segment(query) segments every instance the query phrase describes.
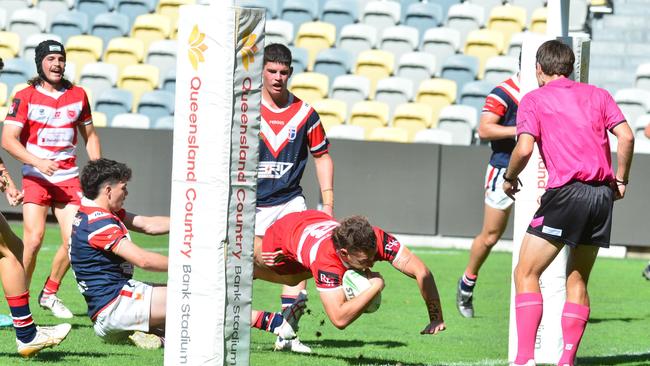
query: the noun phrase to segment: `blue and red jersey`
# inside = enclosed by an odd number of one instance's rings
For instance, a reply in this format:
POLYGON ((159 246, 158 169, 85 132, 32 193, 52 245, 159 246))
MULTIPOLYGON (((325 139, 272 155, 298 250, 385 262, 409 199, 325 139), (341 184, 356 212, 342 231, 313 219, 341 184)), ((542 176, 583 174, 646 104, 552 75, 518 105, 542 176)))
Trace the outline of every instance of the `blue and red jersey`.
POLYGON ((300 183, 310 153, 316 157, 328 153, 329 143, 317 112, 309 105, 290 93, 287 106, 281 109, 275 109, 262 100, 261 115, 260 140, 259 148, 260 152, 258 172, 257 205, 262 207, 279 205, 285 203, 302 194, 300 183))
POLYGON ((115 253, 124 238, 130 239, 128 230, 122 221, 126 214, 124 210, 114 213, 97 206, 90 199, 84 198, 73 223, 70 247, 70 255, 71 265, 80 291, 83 295, 88 305, 88 314, 92 319, 104 308, 117 298, 125 283, 132 278, 134 266, 115 253))
MULTIPOLYGON (((518 76, 514 76, 497 85, 487 97, 482 112, 486 112, 493 113, 501 117, 499 121, 499 125, 506 126, 516 126, 516 118, 520 96, 520 90, 518 76)), ((515 138, 507 138, 505 139, 495 140, 491 141, 491 147, 493 151, 490 161, 491 165, 497 168, 507 168, 512 151, 516 144, 515 138)))

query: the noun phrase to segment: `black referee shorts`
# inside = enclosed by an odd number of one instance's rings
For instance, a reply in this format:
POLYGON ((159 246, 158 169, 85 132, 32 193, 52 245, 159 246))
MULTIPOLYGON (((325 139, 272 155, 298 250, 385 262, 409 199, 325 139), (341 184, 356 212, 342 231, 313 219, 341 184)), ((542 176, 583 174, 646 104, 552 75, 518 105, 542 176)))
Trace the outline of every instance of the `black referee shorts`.
POLYGON ((550 241, 559 242, 574 247, 579 244, 592 245, 606 248, 610 245, 610 240, 614 193, 610 186, 604 183, 594 183, 573 182, 564 186, 547 190, 542 196, 540 205, 526 232, 550 241))

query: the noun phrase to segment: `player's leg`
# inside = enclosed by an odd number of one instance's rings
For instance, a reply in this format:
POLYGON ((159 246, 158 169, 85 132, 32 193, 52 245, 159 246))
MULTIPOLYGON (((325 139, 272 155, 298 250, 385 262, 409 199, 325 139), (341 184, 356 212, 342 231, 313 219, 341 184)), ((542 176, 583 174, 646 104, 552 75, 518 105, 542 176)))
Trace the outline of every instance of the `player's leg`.
POLYGON ((23 241, 24 245, 23 258, 23 264, 25 269, 27 289, 29 288, 36 263, 37 256, 42 244, 45 230, 45 225, 49 207, 34 203, 24 203, 23 208, 23 241))
POLYGON ((71 203, 54 203, 54 213, 59 225, 62 241, 53 259, 50 273, 39 296, 39 304, 44 308, 51 310, 54 316, 58 318, 72 318, 73 314, 70 311, 57 296, 58 289, 62 280, 70 266, 69 254, 68 253, 69 240, 71 233, 72 223, 79 206, 71 203))
POLYGON ((587 287, 589 277, 598 253, 599 247, 588 245, 580 245, 574 248, 571 248, 567 265, 567 298, 563 310, 561 323, 562 327, 564 345, 562 355, 559 362, 560 365, 573 365, 577 351, 589 317, 590 309, 590 305, 587 287))
POLYGON ((535 338, 542 315, 543 302, 539 285, 539 279, 541 275, 561 250, 563 245, 550 242, 540 237, 528 233, 524 236, 519 255, 519 261, 514 271, 514 279, 516 291, 515 301, 518 345, 517 356, 515 360, 515 365, 524 365, 530 360, 534 359, 535 338))

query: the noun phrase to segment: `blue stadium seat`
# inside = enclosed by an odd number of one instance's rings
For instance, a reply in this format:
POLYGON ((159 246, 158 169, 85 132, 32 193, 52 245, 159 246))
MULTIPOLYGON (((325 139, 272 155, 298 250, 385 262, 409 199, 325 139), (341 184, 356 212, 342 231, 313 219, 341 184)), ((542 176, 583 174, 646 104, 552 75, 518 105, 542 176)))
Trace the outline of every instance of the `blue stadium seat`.
POLYGON ((174 124, 174 116, 166 116, 158 119, 154 121, 152 126, 151 127, 151 128, 156 129, 173 130, 174 124))
POLYGON ((117 88, 112 88, 107 90, 97 97, 95 103, 95 111, 104 113, 106 116, 110 127, 111 122, 115 116, 121 113, 130 113, 132 109, 133 94, 128 90, 117 88))
POLYGON ((156 5, 156 0, 117 0, 116 8, 119 13, 126 15, 129 19, 129 28, 132 26, 136 18, 140 15, 150 13, 155 11, 156 5))
POLYGON ((71 4, 66 0, 39 0, 36 5, 37 8, 42 10, 47 14, 46 22, 46 29, 50 29, 52 22, 57 15, 61 13, 65 12, 69 10, 71 4))
POLYGON ((495 56, 487 60, 485 68, 485 72, 483 80, 491 82, 494 86, 509 78, 518 72, 519 68, 519 62, 518 58, 509 56, 495 56))
POLYGON ((236 5, 243 7, 262 8, 266 9, 266 20, 274 19, 278 17, 279 9, 277 0, 236 0, 236 5))
POLYGON ((465 84, 462 88, 460 99, 460 104, 465 105, 471 106, 475 108, 477 113, 477 119, 481 119, 480 118, 481 111, 485 103, 486 98, 494 87, 495 84, 485 81, 474 81, 465 84))
POLYGON ((175 99, 174 93, 162 90, 154 90, 143 94, 139 102, 137 112, 144 115, 148 116, 151 121, 156 121, 162 117, 174 115, 175 99))
POLYGON ((92 24, 95 17, 100 14, 113 11, 115 7, 115 0, 77 0, 76 6, 77 10, 81 11, 87 14, 90 23, 92 24))
POLYGON ((442 27, 432 28, 425 32, 420 49, 421 51, 432 54, 436 57, 436 73, 440 74, 443 63, 448 57, 455 54, 459 49, 461 44, 460 41, 461 38, 460 31, 452 28, 442 27))
POLYGON ((162 85, 161 89, 175 93, 176 75, 176 68, 171 68, 173 69, 168 70, 167 74, 162 77, 161 85, 162 85))
POLYGON ((313 71, 327 75, 329 79, 333 81, 336 77, 349 73, 354 63, 352 56, 347 50, 334 48, 328 48, 317 54, 314 66, 313 71))
POLYGON ((369 25, 361 23, 351 24, 344 26, 340 33, 338 43, 338 47, 349 51, 353 56, 354 59, 363 51, 371 49, 375 47, 377 38, 377 33, 375 28, 369 25))
POLYGON ((297 32, 299 28, 303 23, 315 21, 318 17, 318 4, 317 0, 285 0, 285 1, 282 7, 281 16, 282 19, 290 22, 294 25, 294 32, 297 32))
POLYGON ((442 66, 441 77, 447 79, 454 80, 458 86, 457 93, 457 99, 460 99, 460 94, 464 85, 467 83, 475 80, 478 74, 479 62, 476 57, 465 55, 452 55, 446 59, 442 66))
POLYGON ((290 46, 289 48, 291 52, 292 56, 292 61, 293 73, 295 74, 306 71, 309 63, 309 57, 307 49, 296 47, 290 46))
POLYGON ((126 15, 116 12, 112 12, 110 13, 105 13, 99 14, 95 17, 91 27, 90 34, 98 37, 102 39, 105 45, 108 45, 111 39, 115 38, 128 36, 129 30, 129 19, 126 15))
POLYGON ((81 71, 79 84, 91 90, 94 96, 100 96, 107 90, 111 89, 117 84, 118 76, 118 69, 117 65, 101 62, 91 63, 85 65, 81 71))
POLYGON ((74 10, 58 13, 53 19, 50 28, 50 33, 52 33, 60 36, 63 44, 65 44, 70 36, 84 34, 88 32, 88 16, 86 13, 74 10))
POLYGON ((418 2, 409 5, 404 15, 404 24, 416 28, 419 32, 420 38, 423 36, 427 29, 440 26, 444 20, 442 6, 434 2, 422 3, 418 2))
POLYGON ((350 4, 349 0, 330 0, 325 3, 320 20, 326 22, 336 25, 337 39, 343 27, 349 24, 353 24, 358 20, 359 9, 354 4, 350 4))
POLYGON ((0 82, 1 82, 7 85, 7 90, 11 91, 16 84, 24 83, 29 79, 36 75, 35 67, 33 59, 32 60, 28 60, 21 58, 14 58, 12 59, 4 60, 4 69, 0 75, 0 82))
POLYGON ((45 32, 47 25, 47 14, 43 10, 36 8, 28 8, 24 9, 19 9, 15 11, 9 19, 7 27, 9 31, 16 33, 20 36, 21 40, 26 40, 30 35, 45 32))

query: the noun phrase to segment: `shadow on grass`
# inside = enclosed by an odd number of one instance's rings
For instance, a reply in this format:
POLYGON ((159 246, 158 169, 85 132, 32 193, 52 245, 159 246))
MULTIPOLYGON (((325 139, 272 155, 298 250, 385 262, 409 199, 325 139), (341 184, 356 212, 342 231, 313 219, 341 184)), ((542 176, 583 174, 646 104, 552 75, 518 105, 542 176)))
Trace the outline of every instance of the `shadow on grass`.
POLYGON ((645 320, 645 318, 641 318, 621 317, 616 317, 612 318, 589 318, 588 323, 593 324, 604 323, 602 322, 617 321, 628 322, 641 320, 645 320))
POLYGON ((314 353, 309 355, 310 358, 316 357, 326 359, 334 359, 346 362, 349 365, 387 365, 430 366, 442 366, 445 364, 419 363, 404 363, 398 360, 383 359, 377 358, 370 358, 364 357, 362 353, 355 357, 336 356, 314 353))
POLYGON ((319 339, 317 340, 311 340, 307 343, 324 347, 339 348, 344 348, 361 347, 365 346, 372 345, 388 348, 404 347, 408 344, 402 342, 392 341, 371 341, 353 340, 331 339, 319 339))
POLYGON ((581 365, 614 365, 630 363, 635 362, 642 362, 646 365, 650 363, 650 353, 641 353, 643 354, 620 355, 601 356, 585 357, 578 357, 579 363, 581 365))
MULTIPOLYGON (((122 356, 128 355, 125 353, 117 353, 113 352, 109 353, 87 352, 61 351, 55 351, 45 350, 40 352, 35 357, 28 359, 32 362, 52 362, 54 361, 59 362, 67 360, 70 361, 71 358, 110 358, 117 355, 122 356)), ((18 360, 22 359, 17 353, 13 352, 8 353, 6 352, 0 352, 0 357, 14 357, 18 360)))

